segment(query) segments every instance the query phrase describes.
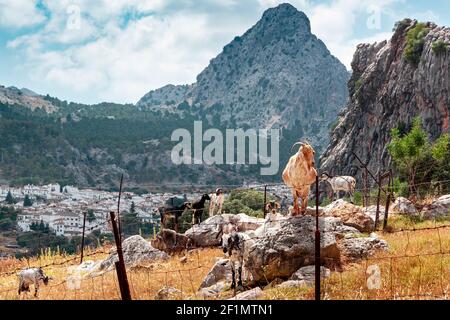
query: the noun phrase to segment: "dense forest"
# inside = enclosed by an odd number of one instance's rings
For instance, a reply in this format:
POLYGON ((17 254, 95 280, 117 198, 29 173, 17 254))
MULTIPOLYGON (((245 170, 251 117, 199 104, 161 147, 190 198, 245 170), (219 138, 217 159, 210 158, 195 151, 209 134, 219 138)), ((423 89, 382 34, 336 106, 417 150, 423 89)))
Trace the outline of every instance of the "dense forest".
MULTIPOLYGON (((260 165, 217 165, 213 166, 201 165, 174 165, 170 160, 170 151, 176 143, 169 140, 174 129, 184 128, 193 133, 194 120, 203 120, 203 130, 213 127, 225 132, 217 117, 209 118, 207 114, 189 113, 181 104, 179 112, 155 111, 130 105, 104 104, 90 106, 64 102, 54 98, 45 97, 59 108, 57 112, 49 114, 39 109, 32 111, 24 107, 0 104, 0 179, 13 185, 40 184, 55 182, 65 185, 70 184, 82 187, 94 187, 116 191, 118 178, 124 173, 128 187, 136 191, 150 191, 154 188, 168 188, 177 185, 237 185, 247 181, 279 181, 279 175, 266 177, 260 176, 260 165)), ((292 143, 299 139, 299 132, 284 129, 280 146, 280 167, 287 161, 292 143)))

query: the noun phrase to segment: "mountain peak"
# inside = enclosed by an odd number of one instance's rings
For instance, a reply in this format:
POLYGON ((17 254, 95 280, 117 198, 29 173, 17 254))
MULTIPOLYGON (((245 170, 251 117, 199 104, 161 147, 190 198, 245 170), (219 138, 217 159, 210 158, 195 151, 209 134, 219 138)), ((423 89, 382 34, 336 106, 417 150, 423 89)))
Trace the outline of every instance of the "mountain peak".
POLYGON ((261 22, 264 24, 269 24, 275 23, 289 29, 295 28, 299 31, 302 31, 306 33, 311 33, 310 21, 306 15, 306 14, 298 10, 292 5, 287 3, 283 3, 273 8, 267 9, 264 13, 261 22))

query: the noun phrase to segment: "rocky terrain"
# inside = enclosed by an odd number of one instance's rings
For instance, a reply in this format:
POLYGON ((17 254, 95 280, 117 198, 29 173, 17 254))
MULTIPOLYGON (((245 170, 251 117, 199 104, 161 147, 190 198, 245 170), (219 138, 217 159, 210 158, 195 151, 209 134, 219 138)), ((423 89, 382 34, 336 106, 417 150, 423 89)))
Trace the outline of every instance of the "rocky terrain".
POLYGON ((4 104, 24 106, 32 110, 40 109, 48 113, 52 113, 56 111, 57 107, 50 102, 46 100, 41 96, 26 88, 20 89, 13 87, 5 87, 0 85, 0 103, 4 104))
POLYGON ((407 59, 408 33, 420 24, 415 20, 405 19, 396 25, 394 34, 390 40, 372 44, 359 44, 352 63, 353 74, 349 82, 350 99, 345 109, 341 112, 338 123, 332 134, 331 143, 321 159, 321 169, 336 174, 348 174, 357 175, 359 164, 351 152, 355 152, 363 161, 367 161, 371 171, 377 172, 378 168, 387 168, 390 164, 391 160, 386 147, 390 140, 391 129, 398 127, 405 129, 410 126, 414 117, 419 116, 431 138, 435 139, 441 134, 449 131, 450 95, 450 64, 448 46, 450 42, 450 28, 441 27, 429 22, 423 25, 424 30, 419 36, 423 46, 419 46, 407 59), (441 50, 432 49, 442 42, 441 50))

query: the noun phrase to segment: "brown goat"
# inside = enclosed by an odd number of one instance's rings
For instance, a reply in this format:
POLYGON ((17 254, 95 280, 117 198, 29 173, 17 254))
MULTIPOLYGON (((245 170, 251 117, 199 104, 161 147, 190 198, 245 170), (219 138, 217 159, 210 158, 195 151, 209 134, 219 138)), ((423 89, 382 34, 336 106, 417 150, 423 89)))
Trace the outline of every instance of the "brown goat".
POLYGON ((301 214, 305 214, 306 211, 308 198, 311 185, 315 183, 317 175, 316 169, 314 168, 315 164, 314 156, 315 152, 311 145, 299 142, 299 143, 294 144, 292 148, 297 145, 300 145, 299 151, 291 157, 283 173, 282 178, 284 182, 291 190, 294 202, 294 209, 293 216, 300 215, 300 210, 298 204, 298 198, 301 197, 302 203, 301 214))

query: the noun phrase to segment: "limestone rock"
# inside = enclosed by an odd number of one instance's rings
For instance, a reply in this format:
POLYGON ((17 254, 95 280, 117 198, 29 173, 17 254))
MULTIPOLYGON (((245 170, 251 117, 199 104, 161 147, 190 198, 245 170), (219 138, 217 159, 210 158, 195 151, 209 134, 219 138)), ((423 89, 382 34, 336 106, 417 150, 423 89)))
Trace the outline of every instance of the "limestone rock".
MULTIPOLYGON (((125 263, 127 267, 132 266, 144 261, 152 261, 165 260, 170 257, 164 252, 159 250, 152 247, 151 244, 141 237, 142 236, 137 235, 128 238, 123 241, 122 245, 122 249, 125 263)), ((115 263, 118 259, 117 253, 115 249, 113 249, 110 254, 108 258, 101 262, 99 269, 102 270, 110 270, 115 268, 115 263)))
POLYGON ((182 299, 183 295, 183 293, 179 290, 175 288, 167 286, 164 287, 158 291, 154 298, 156 300, 178 300, 182 299))
POLYGON ((344 225, 353 227, 362 232, 369 232, 373 230, 374 226, 374 221, 369 215, 365 214, 362 207, 357 206, 347 202, 342 199, 338 199, 340 200, 335 201, 323 209, 323 214, 326 216, 330 216, 340 218, 344 225))
POLYGON ((425 207, 422 211, 422 215, 423 219, 429 220, 433 220, 446 219, 450 218, 450 195, 445 195, 436 200, 431 204, 425 207))
POLYGON ((418 212, 416 208, 412 202, 405 198, 401 197, 397 197, 393 203, 391 204, 390 209, 393 213, 396 213, 402 215, 410 216, 414 216, 418 215, 418 212))
POLYGON ((257 299, 262 297, 263 295, 263 291, 258 287, 255 288, 238 294, 234 297, 227 300, 257 300, 257 299))

